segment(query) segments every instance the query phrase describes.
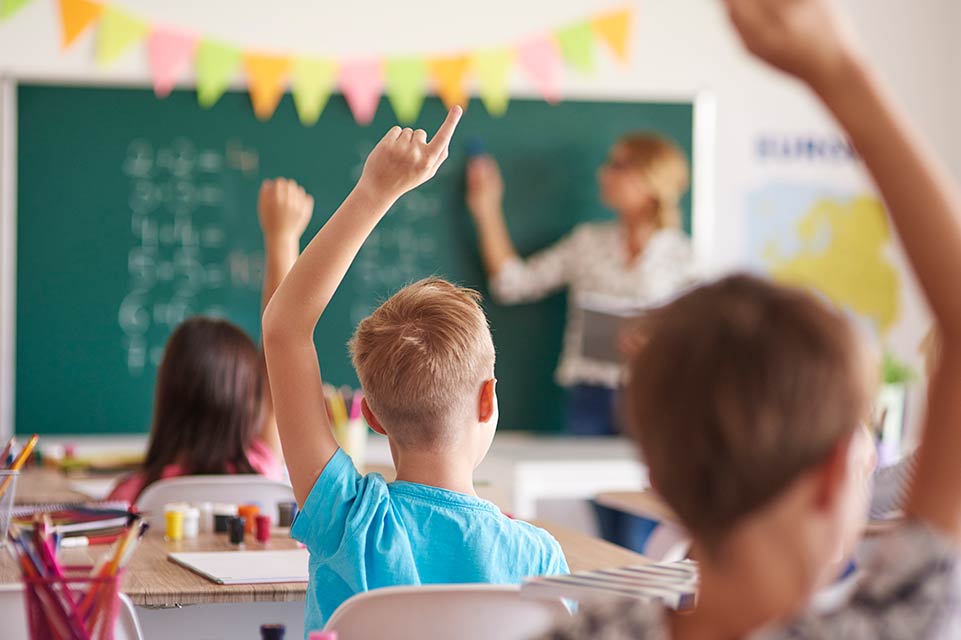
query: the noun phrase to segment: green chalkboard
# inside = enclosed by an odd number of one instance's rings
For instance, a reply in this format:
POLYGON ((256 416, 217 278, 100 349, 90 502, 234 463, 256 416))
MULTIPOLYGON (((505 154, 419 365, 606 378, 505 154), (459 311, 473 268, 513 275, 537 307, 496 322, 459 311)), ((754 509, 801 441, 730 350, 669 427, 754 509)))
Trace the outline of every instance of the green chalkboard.
MULTIPOLYGON (((264 254, 254 205, 259 184, 265 177, 286 176, 300 181, 317 200, 308 236, 312 236, 349 191, 369 150, 395 120, 385 100, 370 127, 356 126, 341 96, 334 96, 316 126, 301 126, 288 95, 268 123, 255 120, 246 93, 228 93, 210 110, 199 109, 193 92, 180 91, 161 101, 146 89, 20 85, 17 89, 17 268, 15 428, 17 432, 66 433, 143 432, 149 428, 155 367, 171 329, 185 316, 206 312, 232 319, 255 337, 259 335, 259 298, 264 254)), ((336 384, 357 385, 345 345, 357 321, 402 284, 433 274, 486 290, 473 228, 463 203, 464 148, 476 136, 500 161, 507 180, 506 208, 513 238, 524 255, 552 243, 578 222, 608 217, 597 199, 595 173, 613 140, 627 131, 650 128, 672 137, 690 155, 692 150, 693 108, 691 103, 566 102, 556 106, 533 100, 513 100, 506 116, 492 119, 479 103, 470 104, 453 145, 450 158, 434 181, 400 201, 362 251, 317 329, 316 342, 326 379, 336 384)), ((497 346, 501 428, 555 431, 561 427, 565 395, 551 379, 560 349, 565 312, 564 299, 561 294, 537 304, 509 307, 486 303, 497 346)), ((433 131, 445 113, 438 99, 427 99, 418 126, 433 131)))

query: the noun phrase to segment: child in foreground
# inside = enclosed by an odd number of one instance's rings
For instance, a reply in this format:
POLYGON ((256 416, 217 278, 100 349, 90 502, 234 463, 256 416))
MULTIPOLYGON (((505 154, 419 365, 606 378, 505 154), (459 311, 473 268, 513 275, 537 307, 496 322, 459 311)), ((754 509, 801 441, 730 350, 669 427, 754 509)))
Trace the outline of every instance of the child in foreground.
MULTIPOLYGON (((181 323, 167 341, 157 375, 152 422, 147 454, 142 469, 120 481, 108 499, 135 503, 143 490, 157 480, 186 475, 215 474, 259 474, 274 480, 283 480, 283 462, 260 350, 241 328, 223 319, 195 316, 181 323)), ((257 208, 265 244, 265 267, 262 302, 265 306, 297 258, 300 239, 310 220, 314 202, 295 181, 280 178, 263 182, 257 208)))
POLYGON ((837 575, 839 560, 848 556, 863 527, 866 511, 865 477, 870 467, 860 424, 866 422, 877 376, 850 321, 815 296, 745 276, 729 277, 686 295, 653 316, 646 329, 649 339, 635 359, 628 391, 636 437, 648 463, 651 481, 693 536, 700 574, 698 604, 690 614, 678 614, 651 604, 624 604, 584 611, 570 626, 547 635, 551 638, 717 640, 736 639, 907 639, 961 638, 961 588, 958 578, 961 507, 961 303, 956 291, 961 272, 961 198, 955 185, 921 142, 861 54, 830 0, 725 0, 733 23, 750 52, 809 85, 846 130, 882 193, 903 246, 941 330, 940 360, 931 379, 923 437, 905 508, 908 523, 879 540, 850 599, 830 612, 804 612, 812 593, 837 575))
POLYGON ((364 392, 363 413, 371 428, 387 436, 397 471, 397 481, 389 484, 378 474, 361 476, 332 436, 325 406, 321 376, 313 340, 314 329, 364 241, 398 198, 431 178, 442 163, 462 110, 455 107, 430 143, 424 131, 393 127, 370 154, 358 184, 305 250, 268 305, 263 321, 265 352, 280 435, 294 493, 302 508, 290 531, 310 552, 305 629, 320 629, 339 604, 356 593, 383 586, 466 582, 518 583, 528 576, 566 572, 568 567, 558 543, 544 531, 526 523, 510 520, 490 503, 476 497, 471 476, 492 443, 498 416, 494 374, 494 346, 477 294, 434 277, 411 285, 395 294, 359 324, 351 343, 353 361, 364 392))

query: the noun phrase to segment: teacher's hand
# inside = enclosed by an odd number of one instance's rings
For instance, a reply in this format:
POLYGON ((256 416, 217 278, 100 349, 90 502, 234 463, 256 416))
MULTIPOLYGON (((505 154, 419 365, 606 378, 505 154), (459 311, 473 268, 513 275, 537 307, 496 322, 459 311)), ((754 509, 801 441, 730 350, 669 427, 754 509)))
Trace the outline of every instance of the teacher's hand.
POLYGON ((476 222, 482 223, 490 219, 502 216, 502 203, 504 190, 503 181, 496 161, 489 155, 477 156, 469 161, 467 168, 467 192, 466 197, 467 205, 476 222))

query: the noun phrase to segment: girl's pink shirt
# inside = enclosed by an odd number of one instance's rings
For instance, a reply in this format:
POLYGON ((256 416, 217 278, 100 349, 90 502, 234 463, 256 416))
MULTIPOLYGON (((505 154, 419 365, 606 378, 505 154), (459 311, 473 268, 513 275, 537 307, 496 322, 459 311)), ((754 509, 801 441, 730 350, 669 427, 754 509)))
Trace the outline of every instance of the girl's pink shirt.
MULTIPOLYGON (((283 469, 281 463, 266 444, 258 438, 250 447, 247 452, 247 456, 251 465, 257 473, 271 480, 283 481, 283 469)), ((134 503, 144 488, 144 475, 141 471, 122 480, 111 492, 106 500, 134 503)), ((161 479, 188 475, 185 469, 179 464, 166 465, 161 475, 161 479)), ((230 468, 227 473, 235 473, 230 468)))

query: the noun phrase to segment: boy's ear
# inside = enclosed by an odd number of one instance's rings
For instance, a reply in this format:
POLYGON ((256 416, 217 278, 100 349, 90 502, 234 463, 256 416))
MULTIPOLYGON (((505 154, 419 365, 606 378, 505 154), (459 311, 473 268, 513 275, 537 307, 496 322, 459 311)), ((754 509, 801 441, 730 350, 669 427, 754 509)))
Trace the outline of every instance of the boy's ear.
POLYGON ((837 501, 842 499, 842 493, 849 473, 855 472, 851 465, 850 454, 854 439, 850 437, 844 437, 834 445, 824 460, 820 463, 815 475, 816 484, 815 491, 815 506, 818 510, 827 511, 833 509, 836 505, 837 501))
POLYGON ((478 418, 480 422, 485 423, 489 422, 492 418, 495 412, 496 404, 496 396, 495 392, 496 382, 496 378, 491 378, 484 382, 481 388, 479 400, 478 418))
POLYGON ((387 435, 379 421, 371 410, 365 397, 361 401, 361 406, 362 414, 369 426, 376 432, 382 435, 387 435))

